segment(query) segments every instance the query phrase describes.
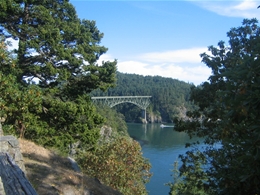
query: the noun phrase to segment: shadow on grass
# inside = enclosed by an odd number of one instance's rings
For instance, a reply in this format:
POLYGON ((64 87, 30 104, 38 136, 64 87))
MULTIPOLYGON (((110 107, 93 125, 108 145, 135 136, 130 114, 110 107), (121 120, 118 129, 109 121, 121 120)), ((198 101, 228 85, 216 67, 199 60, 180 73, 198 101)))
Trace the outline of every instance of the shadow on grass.
POLYGON ((48 157, 43 156, 35 154, 28 154, 24 153, 23 155, 26 169, 27 173, 27 177, 39 195, 52 195, 67 194, 80 195, 84 194, 103 195, 122 195, 122 194, 106 186, 101 184, 98 180, 85 176, 81 173, 77 172, 72 169, 71 161, 67 158, 63 157, 53 154, 48 157))

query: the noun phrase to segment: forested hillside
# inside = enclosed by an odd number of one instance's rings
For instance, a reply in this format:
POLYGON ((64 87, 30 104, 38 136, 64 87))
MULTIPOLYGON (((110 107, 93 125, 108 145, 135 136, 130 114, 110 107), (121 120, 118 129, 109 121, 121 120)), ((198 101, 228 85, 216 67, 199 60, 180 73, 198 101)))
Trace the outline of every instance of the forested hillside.
MULTIPOLYGON (((172 122, 175 117, 184 117, 185 110, 192 107, 191 103, 188 101, 189 97, 190 87, 193 85, 174 79, 170 78, 166 78, 159 76, 145 76, 133 74, 126 74, 117 72, 117 84, 115 88, 110 88, 105 92, 100 91, 102 90, 97 90, 92 93, 92 96, 151 96, 151 103, 147 110, 148 116, 147 118, 148 122, 172 122)), ((115 109, 120 112, 124 114, 126 122, 141 122, 142 113, 140 108, 139 108, 133 104, 124 103, 116 106, 115 109)))

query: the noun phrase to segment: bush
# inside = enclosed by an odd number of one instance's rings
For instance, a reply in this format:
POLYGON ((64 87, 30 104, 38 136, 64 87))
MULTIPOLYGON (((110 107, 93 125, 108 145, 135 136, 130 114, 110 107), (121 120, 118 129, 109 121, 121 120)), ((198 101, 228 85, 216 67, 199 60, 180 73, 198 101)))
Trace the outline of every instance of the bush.
POLYGON ((135 194, 142 195, 147 194, 144 184, 148 182, 152 174, 149 171, 151 167, 147 159, 143 158, 140 145, 135 141, 129 138, 123 136, 114 139, 113 141, 104 144, 92 151, 85 152, 80 154, 77 160, 82 169, 85 174, 98 178, 101 182, 121 192, 125 195, 131 195, 135 194))

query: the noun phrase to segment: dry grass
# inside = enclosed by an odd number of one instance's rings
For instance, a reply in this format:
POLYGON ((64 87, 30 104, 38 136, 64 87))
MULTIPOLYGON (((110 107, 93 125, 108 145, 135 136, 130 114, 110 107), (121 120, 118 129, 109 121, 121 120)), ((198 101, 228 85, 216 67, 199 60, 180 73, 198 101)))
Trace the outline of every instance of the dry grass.
POLYGON ((27 178, 31 183, 39 195, 76 195, 88 194, 95 195, 118 195, 122 194, 108 187, 101 184, 98 180, 85 176, 80 173, 74 171, 71 166, 71 163, 68 158, 62 157, 32 142, 25 140, 19 139, 21 151, 23 155, 27 178))

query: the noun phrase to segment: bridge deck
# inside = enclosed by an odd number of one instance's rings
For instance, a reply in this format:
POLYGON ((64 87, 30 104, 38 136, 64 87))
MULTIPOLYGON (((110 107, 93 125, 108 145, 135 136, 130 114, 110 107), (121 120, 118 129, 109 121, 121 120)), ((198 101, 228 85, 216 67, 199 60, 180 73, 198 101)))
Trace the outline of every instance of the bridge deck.
POLYGON ((101 97, 91 97, 91 99, 107 99, 122 98, 149 98, 153 96, 103 96, 101 97))

